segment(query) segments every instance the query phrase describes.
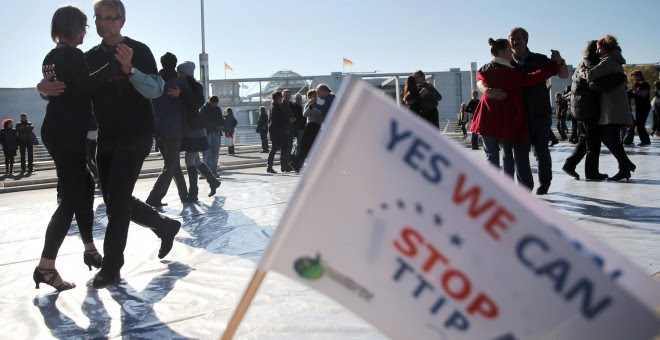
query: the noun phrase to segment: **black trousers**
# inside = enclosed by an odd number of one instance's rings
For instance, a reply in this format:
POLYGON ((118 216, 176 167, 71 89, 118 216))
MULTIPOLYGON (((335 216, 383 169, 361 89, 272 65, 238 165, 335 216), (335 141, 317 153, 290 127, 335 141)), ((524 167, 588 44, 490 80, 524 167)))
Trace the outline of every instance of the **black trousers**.
POLYGON ((88 169, 84 145, 71 145, 71 143, 63 143, 59 141, 51 141, 44 139, 44 144, 54 161, 58 180, 58 187, 61 197, 61 202, 56 209, 49 222, 46 231, 44 246, 41 257, 48 259, 55 260, 60 247, 70 228, 74 213, 83 243, 89 243, 93 241, 92 233, 93 223, 94 182, 91 174, 88 169))
POLYGON ((618 166, 620 171, 630 171, 632 167, 632 163, 627 156, 620 137, 620 132, 624 126, 616 124, 602 125, 603 143, 609 149, 612 154, 618 161, 618 166))
POLYGON ((268 135, 268 131, 266 130, 261 132, 260 131, 260 135, 262 146, 262 151, 267 151, 269 150, 268 135))
POLYGON ((14 159, 14 158, 16 154, 16 150, 7 150, 3 149, 5 160, 6 173, 9 173, 13 171, 14 159))
POLYGON ((96 164, 96 152, 97 144, 96 140, 86 139, 86 150, 87 166, 92 174, 95 180, 98 180, 99 175, 98 174, 98 168, 96 164))
POLYGON ((281 153, 281 164, 286 164, 288 167, 289 159, 289 155, 284 151, 283 146, 289 138, 288 127, 287 129, 282 131, 278 131, 275 129, 270 129, 271 147, 268 158, 267 163, 268 167, 272 168, 276 152, 282 149, 281 153))
POLYGON ((634 123, 641 143, 644 144, 650 144, 650 138, 645 126, 646 121, 647 121, 650 110, 650 109, 637 110, 635 119, 634 123))
POLYGON ((282 159, 286 154, 286 164, 283 160, 280 165, 281 171, 286 171, 289 167, 289 159, 292 153, 293 142, 295 135, 293 126, 288 126, 287 128, 288 130, 285 138, 282 143, 281 148, 281 155, 282 159))
POLYGON ((181 140, 175 139, 157 139, 156 144, 163 158, 163 167, 147 199, 150 202, 160 202, 167 193, 172 179, 174 179, 180 199, 185 199, 188 193, 184 176, 180 164, 181 140))
POLYGON ((573 170, 586 155, 585 166, 585 176, 588 178, 594 178, 599 175, 599 158, 601 147, 601 127, 595 122, 577 122, 579 136, 577 144, 574 149, 571 155, 566 159, 565 164, 573 170))
POLYGON ((550 115, 530 115, 529 119, 530 135, 530 140, 537 162, 539 183, 542 185, 550 185, 552 178, 552 162, 549 147, 549 140, 550 136, 554 137, 554 134, 551 130, 552 119, 550 115))
POLYGON ((164 218, 152 207, 132 196, 132 193, 143 163, 150 151, 152 144, 152 137, 147 137, 135 141, 129 146, 106 145, 103 140, 99 140, 97 155, 97 163, 99 171, 99 180, 103 194, 108 221, 104 243, 104 258, 101 270, 109 273, 118 272, 124 263, 124 252, 127 240, 128 227, 131 220, 141 226, 149 228, 158 236, 163 235, 163 230, 166 226, 162 223, 164 218))
POLYGON ((302 166, 313 144, 320 129, 320 125, 316 123, 310 123, 312 122, 306 124, 303 134, 300 148, 299 153, 296 158, 296 163, 298 167, 302 166))
POLYGON ((437 128, 439 128, 439 122, 438 111, 436 107, 432 108, 434 109, 422 110, 421 115, 422 117, 437 128))
POLYGON ((34 162, 33 153, 33 145, 31 144, 19 144, 20 159, 22 172, 26 172, 26 152, 27 154, 27 168, 31 173, 33 170, 33 160, 34 162))

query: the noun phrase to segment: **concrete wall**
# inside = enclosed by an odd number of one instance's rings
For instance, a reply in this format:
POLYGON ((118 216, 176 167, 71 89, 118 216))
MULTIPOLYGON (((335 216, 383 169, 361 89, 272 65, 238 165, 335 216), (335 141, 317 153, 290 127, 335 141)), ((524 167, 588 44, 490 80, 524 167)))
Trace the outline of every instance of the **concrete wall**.
POLYGON ((0 88, 0 120, 10 118, 17 122, 20 118, 20 113, 27 113, 30 121, 35 125, 35 135, 40 136, 42 123, 45 116, 47 102, 41 98, 35 88, 0 88))

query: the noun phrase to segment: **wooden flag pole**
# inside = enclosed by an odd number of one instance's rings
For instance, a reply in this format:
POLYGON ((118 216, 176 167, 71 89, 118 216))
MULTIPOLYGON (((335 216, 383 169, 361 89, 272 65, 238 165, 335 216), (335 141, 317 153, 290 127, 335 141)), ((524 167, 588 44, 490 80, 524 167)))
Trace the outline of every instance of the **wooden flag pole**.
POLYGON ((237 329, 261 284, 267 272, 267 271, 257 268, 254 274, 231 319, 224 333, 221 338, 221 340, 231 340, 233 337, 237 329))

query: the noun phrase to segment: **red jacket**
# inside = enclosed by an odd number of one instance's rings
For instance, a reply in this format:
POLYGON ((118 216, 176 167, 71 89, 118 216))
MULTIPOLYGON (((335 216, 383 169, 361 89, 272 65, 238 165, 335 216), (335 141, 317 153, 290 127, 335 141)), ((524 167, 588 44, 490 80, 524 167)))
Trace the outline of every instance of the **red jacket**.
POLYGON ((492 61, 480 69, 477 75, 477 81, 481 80, 486 87, 500 89, 506 92, 507 96, 504 100, 495 100, 484 93, 475 112, 470 131, 493 139, 509 141, 515 143, 526 142, 528 138, 528 132, 527 115, 524 108, 522 88, 544 81, 557 73, 559 66, 555 61, 548 62, 540 69, 532 73, 526 74, 492 61))

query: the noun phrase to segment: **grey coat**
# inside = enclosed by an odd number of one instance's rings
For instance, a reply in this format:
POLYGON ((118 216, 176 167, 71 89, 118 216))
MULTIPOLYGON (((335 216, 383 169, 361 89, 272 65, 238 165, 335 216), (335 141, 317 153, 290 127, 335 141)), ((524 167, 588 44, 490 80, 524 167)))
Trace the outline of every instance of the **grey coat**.
MULTIPOLYGON (((601 112, 598 124, 601 125, 618 124, 631 126, 633 123, 630 108, 630 102, 627 93, 627 84, 623 83, 612 90, 601 93, 600 100, 601 112)), ((602 58, 599 64, 589 70, 585 70, 587 81, 592 82, 596 79, 602 76, 614 73, 624 73, 623 65, 626 62, 618 49, 610 52, 602 58)))

